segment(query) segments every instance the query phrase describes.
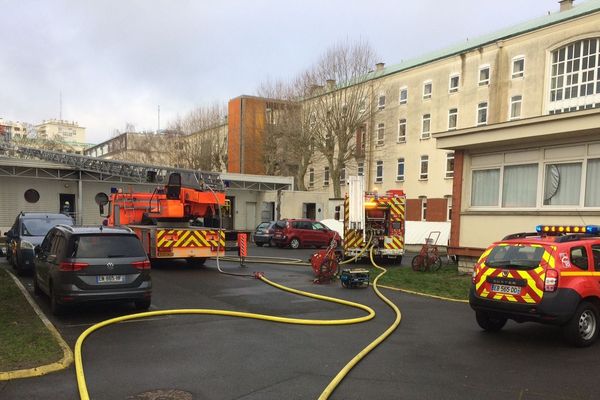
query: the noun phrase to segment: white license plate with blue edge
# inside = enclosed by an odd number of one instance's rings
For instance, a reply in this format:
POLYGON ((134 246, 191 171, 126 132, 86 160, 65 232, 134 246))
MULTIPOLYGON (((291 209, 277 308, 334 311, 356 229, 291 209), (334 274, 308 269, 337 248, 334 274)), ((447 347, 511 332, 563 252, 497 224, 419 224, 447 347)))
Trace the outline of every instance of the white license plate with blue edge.
POLYGON ((99 275, 101 276, 97 276, 97 283, 123 283, 124 281, 124 275, 99 275))
POLYGON ((504 285, 496 284, 492 284, 491 290, 494 292, 499 293, 515 295, 519 295, 521 292, 521 288, 518 286, 504 285))

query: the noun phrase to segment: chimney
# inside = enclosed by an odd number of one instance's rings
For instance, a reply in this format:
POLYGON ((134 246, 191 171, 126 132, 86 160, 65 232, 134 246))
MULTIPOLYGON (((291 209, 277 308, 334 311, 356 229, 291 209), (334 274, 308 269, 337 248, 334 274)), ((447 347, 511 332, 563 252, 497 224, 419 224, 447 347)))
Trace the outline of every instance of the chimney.
POLYGON ((320 90, 324 87, 316 84, 312 84, 309 88, 308 93, 309 91, 309 95, 313 95, 320 91, 320 90))
POLYGON ((560 12, 569 10, 573 8, 573 4, 574 0, 560 0, 559 2, 560 8, 560 12))
POLYGON ((376 71, 383 71, 385 64, 386 63, 380 62, 376 64, 376 71))
POLYGON ((327 81, 326 79, 327 90, 333 90, 335 87, 336 80, 334 79, 328 79, 327 81))

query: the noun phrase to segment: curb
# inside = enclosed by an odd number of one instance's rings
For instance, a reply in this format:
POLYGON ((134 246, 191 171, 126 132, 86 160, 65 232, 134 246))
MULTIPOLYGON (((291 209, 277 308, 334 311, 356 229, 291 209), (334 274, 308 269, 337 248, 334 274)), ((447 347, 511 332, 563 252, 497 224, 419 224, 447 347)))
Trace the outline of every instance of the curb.
POLYGON ((464 303, 468 303, 470 301, 466 300, 454 299, 445 297, 428 294, 409 290, 392 287, 389 286, 379 285, 382 289, 383 288, 390 290, 398 291, 410 294, 417 295, 425 297, 434 298, 440 300, 452 302, 464 303))
POLYGON ((28 369, 23 369, 4 372, 0 372, 0 381, 40 376, 67 368, 73 361, 73 353, 68 345, 54 326, 44 314, 32 298, 26 289, 15 275, 6 270, 23 294, 35 312, 58 343, 63 350, 63 355, 62 359, 56 362, 28 369))

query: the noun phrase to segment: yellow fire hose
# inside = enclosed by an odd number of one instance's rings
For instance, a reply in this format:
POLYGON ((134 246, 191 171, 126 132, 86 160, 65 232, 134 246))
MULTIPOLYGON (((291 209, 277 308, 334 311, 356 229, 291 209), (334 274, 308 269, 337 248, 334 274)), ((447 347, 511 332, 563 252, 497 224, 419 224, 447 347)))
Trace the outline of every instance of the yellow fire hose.
MULTIPOLYGON (((254 319, 274 322, 292 324, 329 326, 334 325, 344 325, 365 322, 374 318, 375 314, 373 309, 365 305, 341 299, 320 295, 291 288, 278 284, 269 280, 261 274, 257 274, 257 278, 274 287, 291 293, 360 309, 366 312, 365 316, 356 318, 327 320, 301 319, 227 310, 209 309, 176 309, 145 312, 109 319, 96 324, 85 330, 78 338, 75 347, 75 366, 80 400, 89 400, 90 398, 87 388, 82 361, 82 345, 86 338, 95 331, 112 324, 129 320, 168 315, 184 315, 194 314, 227 316, 254 319)), ((354 357, 332 380, 318 398, 320 400, 328 399, 335 389, 352 368, 372 350, 382 342, 396 329, 400 322, 401 316, 399 309, 377 289, 377 280, 388 271, 374 263, 372 247, 370 257, 372 264, 378 269, 382 271, 373 281, 373 288, 379 298, 395 311, 396 315, 395 321, 389 328, 354 357)), ((287 262, 291 264, 297 263, 287 262)))

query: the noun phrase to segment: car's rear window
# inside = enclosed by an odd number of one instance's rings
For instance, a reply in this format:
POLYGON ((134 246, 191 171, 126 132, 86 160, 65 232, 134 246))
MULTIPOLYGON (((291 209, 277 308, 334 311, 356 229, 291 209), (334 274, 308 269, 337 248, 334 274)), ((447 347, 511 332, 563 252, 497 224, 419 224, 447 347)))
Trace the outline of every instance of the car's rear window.
POLYGON ((138 238, 132 235, 83 235, 74 237, 72 251, 72 257, 81 258, 108 258, 131 257, 144 257, 145 253, 138 238))
POLYGON ((22 232, 23 236, 45 236, 50 229, 59 224, 69 225, 69 226, 73 225, 72 219, 64 217, 66 218, 28 218, 22 220, 22 232))
POLYGON ((492 267, 499 267, 515 269, 532 269, 537 267, 540 263, 545 250, 542 246, 518 245, 496 245, 491 251, 486 260, 486 265, 492 267))

